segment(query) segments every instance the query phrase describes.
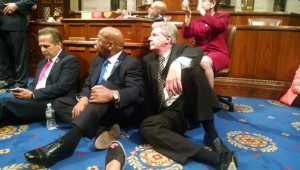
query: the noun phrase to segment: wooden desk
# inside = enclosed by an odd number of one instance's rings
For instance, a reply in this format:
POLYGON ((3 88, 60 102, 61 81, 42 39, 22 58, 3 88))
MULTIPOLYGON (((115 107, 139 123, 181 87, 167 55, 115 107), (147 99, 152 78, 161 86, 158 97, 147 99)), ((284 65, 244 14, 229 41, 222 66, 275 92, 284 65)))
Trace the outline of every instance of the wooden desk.
POLYGON ((275 99, 277 99, 286 91, 290 84, 300 63, 300 49, 298 46, 300 38, 300 27, 292 26, 271 27, 255 26, 238 26, 235 37, 231 56, 229 77, 225 78, 216 78, 215 89, 220 93, 240 96, 257 97, 275 99))
MULTIPOLYGON (((231 57, 229 77, 220 77, 215 79, 215 90, 219 93, 240 96, 268 98, 271 99, 278 99, 289 86, 294 76, 294 74, 300 63, 300 48, 297 46, 300 39, 300 27, 294 26, 268 27, 239 25, 237 29, 234 41, 231 57)), ((81 71, 80 76, 81 82, 85 78, 92 58, 96 56, 95 50, 93 47, 95 37, 100 29, 106 26, 112 26, 118 28, 124 33, 125 39, 125 51, 131 54, 136 58, 140 58, 149 52, 148 47, 148 40, 151 30, 152 21, 140 19, 121 20, 111 19, 84 20, 78 19, 65 19, 63 24, 56 25, 41 23, 30 23, 30 36, 37 38, 37 31, 40 27, 54 26, 61 30, 64 38, 64 50, 78 57, 81 64, 81 71), (78 36, 84 41, 68 40, 78 36)), ((31 52, 30 60, 31 76, 35 73, 34 66, 41 58, 38 54, 39 50, 37 43, 37 39, 32 42, 30 49, 34 49, 36 52, 31 52)), ((178 23, 175 25, 179 28, 178 42, 183 42, 190 43, 191 39, 186 40, 182 38, 180 28, 182 24, 178 23)))

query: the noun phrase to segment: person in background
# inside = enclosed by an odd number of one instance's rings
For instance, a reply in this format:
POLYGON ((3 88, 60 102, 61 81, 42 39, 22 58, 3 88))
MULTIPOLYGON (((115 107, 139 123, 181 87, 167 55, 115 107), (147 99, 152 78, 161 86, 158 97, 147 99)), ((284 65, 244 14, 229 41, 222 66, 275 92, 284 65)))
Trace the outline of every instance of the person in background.
MULTIPOLYGON (((214 126, 214 108, 219 108, 219 103, 212 89, 209 84, 201 67, 199 67, 199 62, 203 55, 203 51, 199 48, 191 48, 184 44, 176 44, 177 34, 177 26, 168 22, 154 22, 152 26, 152 31, 149 38, 150 44, 150 49, 152 52, 145 56, 142 61, 144 81, 146 89, 146 104, 142 113, 147 113, 149 116, 144 119, 140 126, 140 134, 156 151, 181 164, 186 164, 188 160, 192 160, 210 165, 220 170, 235 170, 237 166, 237 154, 228 150, 228 149, 219 138, 214 126), (205 131, 204 143, 211 147, 213 151, 206 150, 203 146, 197 144, 187 139, 183 136, 190 126, 201 123, 205 131)), ((119 141, 113 141, 110 146, 106 156, 106 169, 123 169, 126 161, 124 148, 119 141)))
POLYGON ((217 11, 220 0, 199 0, 198 3, 197 9, 201 16, 192 21, 191 20, 191 11, 187 3, 183 2, 182 4, 182 8, 185 13, 185 17, 184 22, 182 26, 182 34, 184 38, 190 38, 194 37, 196 46, 203 49, 205 53, 202 60, 201 60, 200 64, 204 70, 210 85, 214 88, 214 73, 229 65, 229 53, 226 45, 225 38, 225 32, 226 32, 230 17, 228 13, 218 12, 217 11))
POLYGON ((167 6, 165 2, 161 1, 154 1, 151 5, 148 10, 148 18, 150 18, 154 20, 155 21, 164 21, 164 18, 163 18, 167 11, 167 6))
POLYGON ((63 18, 63 13, 61 8, 55 8, 54 11, 53 18, 55 21, 56 22, 61 22, 63 18))
MULTIPOLYGON (((156 1, 152 3, 148 10, 148 15, 146 17, 136 16, 137 18, 141 17, 142 18, 147 18, 151 19, 155 21, 164 21, 164 15, 165 15, 167 11, 167 7, 165 2, 161 1, 156 1)), ((119 9, 115 12, 120 15, 116 18, 118 19, 121 19, 128 18, 129 12, 125 10, 124 10, 119 9)))
POLYGON ((299 107, 300 108, 300 76, 300 65, 298 69, 296 72, 291 86, 285 94, 281 97, 279 101, 290 106, 297 107, 299 107))
POLYGON ((28 79, 28 74, 27 76, 28 68, 28 42, 27 33, 28 25, 27 16, 37 2, 36 0, 0 0, 0 57, 0 80, 2 80, 0 83, 0 89, 8 89, 12 87, 27 87, 28 79))
POLYGON ((75 56, 65 53, 62 49, 62 37, 59 31, 55 28, 46 27, 38 31, 38 39, 41 50, 45 58, 39 62, 34 79, 29 85, 27 89, 19 87, 10 90, 15 97, 1 98, 0 103, 0 125, 3 126, 7 124, 12 118, 14 123, 17 121, 24 121, 28 122, 41 121, 45 121, 45 111, 47 103, 53 103, 56 98, 64 96, 74 96, 76 93, 80 67, 78 61, 75 56))
POLYGON ((77 97, 63 97, 56 100, 54 108, 58 117, 63 120, 73 125, 71 130, 62 137, 55 141, 43 147, 25 153, 26 160, 32 163, 46 166, 50 166, 72 155, 74 152, 81 138, 85 136, 89 138, 93 138, 99 134, 99 139, 103 139, 103 132, 105 140, 98 140, 98 136, 94 142, 96 149, 107 149, 111 141, 109 134, 113 134, 113 138, 119 135, 119 126, 116 124, 132 126, 139 123, 138 119, 142 117, 142 112, 135 112, 138 107, 144 102, 144 89, 142 73, 142 69, 140 61, 132 57, 123 51, 124 45, 124 37, 122 33, 119 29, 111 27, 104 27, 99 31, 95 45, 98 56, 94 58, 90 65, 89 73, 83 86, 81 91, 77 97), (111 128, 108 129, 102 128, 103 126, 111 128))

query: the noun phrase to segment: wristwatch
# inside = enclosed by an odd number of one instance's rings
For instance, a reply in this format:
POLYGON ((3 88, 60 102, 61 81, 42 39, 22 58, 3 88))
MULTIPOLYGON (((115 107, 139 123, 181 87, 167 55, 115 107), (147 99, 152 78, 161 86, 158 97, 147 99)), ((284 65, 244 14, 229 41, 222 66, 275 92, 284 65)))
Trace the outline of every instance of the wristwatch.
POLYGON ((119 92, 117 90, 113 90, 113 97, 116 103, 117 102, 119 101, 119 92))

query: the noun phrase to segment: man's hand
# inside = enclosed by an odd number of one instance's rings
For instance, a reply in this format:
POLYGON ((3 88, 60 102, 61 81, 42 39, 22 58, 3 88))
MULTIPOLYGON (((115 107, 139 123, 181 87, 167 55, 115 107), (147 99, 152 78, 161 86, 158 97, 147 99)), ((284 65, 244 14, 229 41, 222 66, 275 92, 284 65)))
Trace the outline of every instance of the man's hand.
POLYGON ((89 102, 87 97, 81 97, 79 101, 74 107, 72 111, 72 118, 74 119, 79 116, 82 111, 84 110, 88 103, 89 102))
POLYGON ((113 91, 109 89, 102 85, 98 85, 94 86, 91 90, 91 93, 89 101, 91 103, 105 103, 109 102, 113 100, 113 91))
POLYGON ((6 6, 3 10, 3 14, 8 15, 9 15, 15 12, 17 9, 18 8, 16 4, 14 3, 4 3, 5 7, 6 6))
POLYGON ((180 94, 182 91, 181 74, 181 65, 180 63, 175 61, 175 62, 172 63, 169 69, 169 70, 166 81, 166 89, 168 93, 169 96, 176 95, 180 94))
POLYGON ((27 89, 17 87, 14 91, 10 92, 17 98, 24 99, 31 99, 32 97, 32 91, 31 91, 27 89))

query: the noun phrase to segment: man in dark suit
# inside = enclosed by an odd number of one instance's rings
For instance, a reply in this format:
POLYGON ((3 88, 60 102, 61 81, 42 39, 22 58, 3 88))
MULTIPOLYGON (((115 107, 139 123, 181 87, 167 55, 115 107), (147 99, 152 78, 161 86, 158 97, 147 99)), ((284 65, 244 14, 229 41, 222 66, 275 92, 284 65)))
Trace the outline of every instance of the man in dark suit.
POLYGON ((110 27, 104 27, 98 33, 95 47, 99 55, 94 58, 90 66, 89 73, 83 86, 81 93, 75 98, 66 97, 59 99, 55 102, 55 108, 56 112, 60 118, 72 124, 73 128, 65 135, 61 138, 39 149, 33 150, 25 153, 25 158, 32 163, 41 165, 50 166, 61 160, 71 156, 76 148, 80 139, 84 136, 91 138, 95 137, 99 126, 110 126, 116 123, 127 123, 131 124, 134 118, 141 117, 133 112, 143 101, 143 97, 144 89, 143 85, 141 63, 123 51, 124 39, 122 32, 116 28, 110 27))
POLYGON ((28 43, 27 34, 28 24, 27 17, 33 6, 38 2, 35 0, 0 0, 0 57, 0 80, 2 80, 0 83, 0 88, 5 89, 13 87, 26 87, 27 85, 28 78, 27 74, 28 70, 28 43))
POLYGON ((202 49, 190 48, 183 44, 179 44, 175 45, 177 33, 177 29, 175 25, 167 22, 157 22, 152 25, 152 31, 149 38, 150 42, 150 49, 152 52, 144 57, 142 61, 144 80, 146 88, 148 105, 147 110, 154 115, 149 116, 141 123, 140 132, 142 136, 155 150, 179 163, 184 164, 190 159, 203 163, 205 163, 222 170, 236 168, 236 156, 235 152, 230 152, 220 139, 214 126, 214 109, 219 109, 219 103, 205 76, 203 71, 199 66, 199 59, 201 60, 203 53, 202 49), (212 147, 213 151, 208 151, 201 146, 189 140, 186 140, 183 135, 190 126, 200 122, 205 130, 205 136, 208 145, 212 147))
POLYGON ((12 93, 15 97, 2 98, 0 101, 0 123, 4 123, 7 119, 12 119, 24 121, 40 121, 45 120, 45 111, 47 103, 53 103, 56 98, 64 96, 73 96, 76 94, 80 65, 79 67, 79 62, 74 56, 66 54, 62 49, 62 37, 57 29, 46 27, 48 28, 40 29, 38 35, 39 45, 45 58, 39 62, 34 79, 27 89, 19 87, 13 89, 12 93))

